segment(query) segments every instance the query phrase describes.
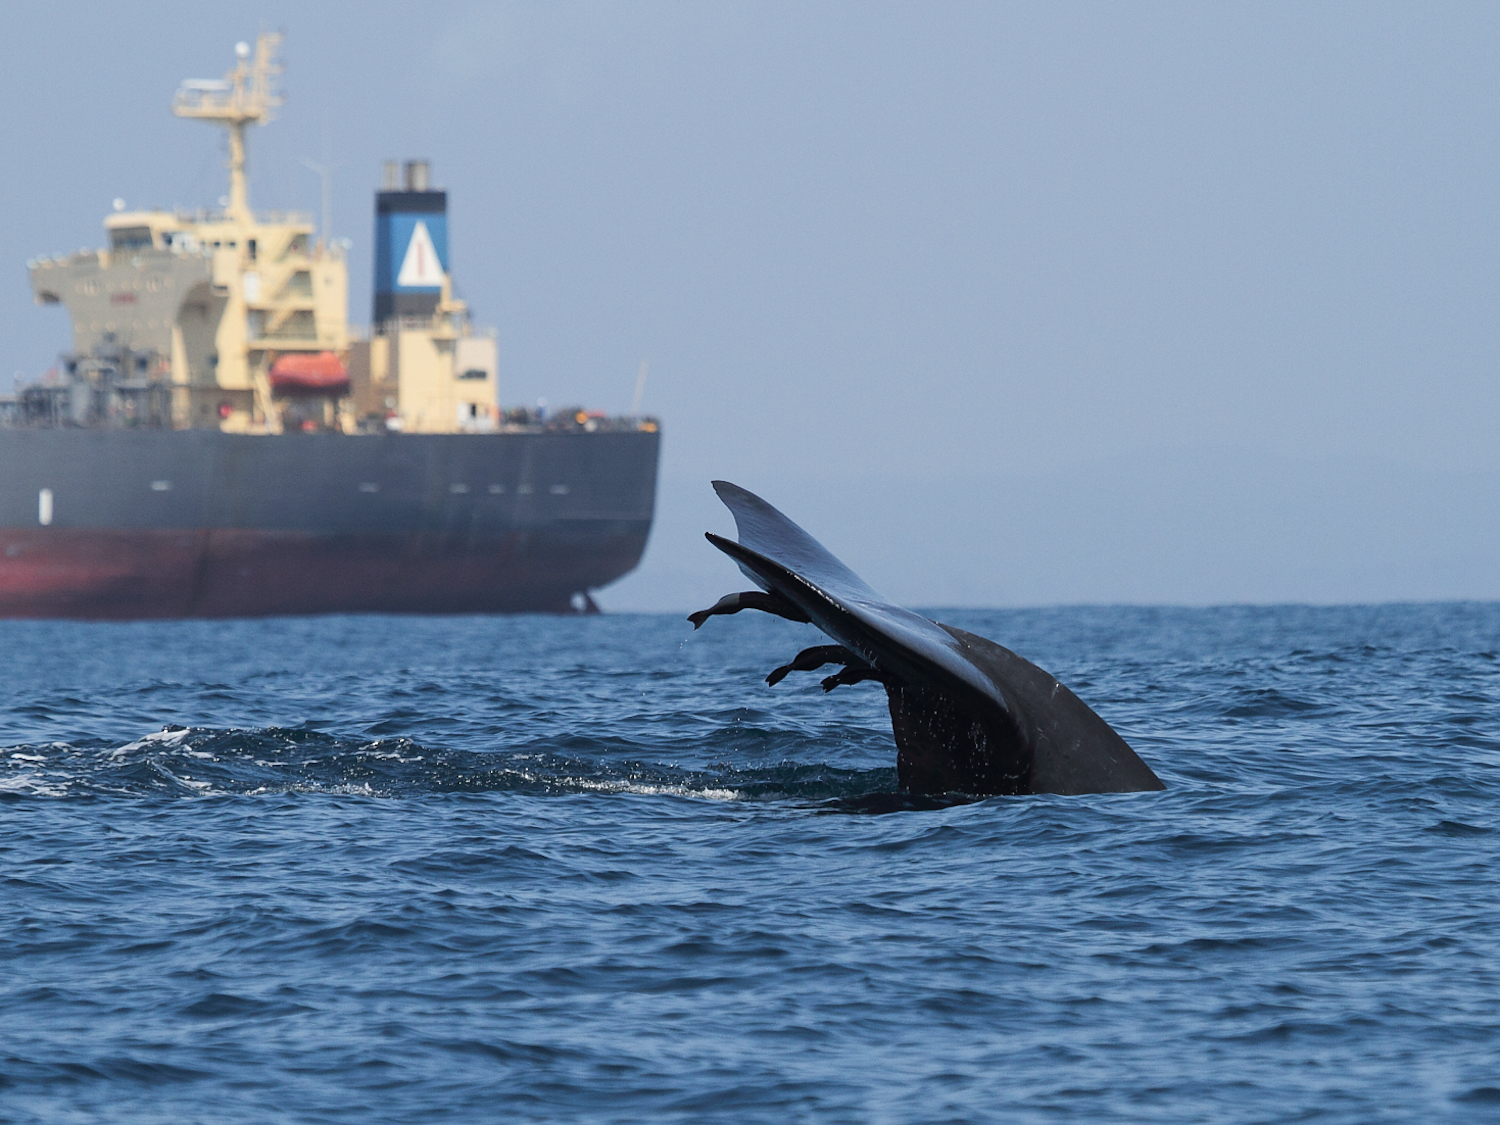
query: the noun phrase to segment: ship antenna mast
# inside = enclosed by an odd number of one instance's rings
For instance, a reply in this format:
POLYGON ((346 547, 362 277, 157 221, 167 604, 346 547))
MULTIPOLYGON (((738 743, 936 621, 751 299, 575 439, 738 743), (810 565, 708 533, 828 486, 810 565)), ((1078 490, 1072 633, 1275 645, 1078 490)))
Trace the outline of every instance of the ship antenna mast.
POLYGON ((280 33, 266 32, 258 36, 253 58, 248 43, 236 44, 237 65, 220 80, 185 80, 173 97, 172 112, 179 117, 194 118, 223 126, 228 131, 230 187, 227 215, 234 219, 251 222, 246 175, 245 127, 250 124, 266 123, 283 100, 273 88, 273 78, 282 71, 274 55, 282 37, 280 33))

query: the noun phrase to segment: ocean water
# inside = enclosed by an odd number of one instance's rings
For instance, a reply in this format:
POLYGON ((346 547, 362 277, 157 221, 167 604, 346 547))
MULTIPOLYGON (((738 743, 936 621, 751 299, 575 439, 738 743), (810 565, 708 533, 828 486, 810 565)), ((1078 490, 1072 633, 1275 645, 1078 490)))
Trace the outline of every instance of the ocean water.
POLYGON ((680 618, 339 618, 136 624, 0 622, 0 1120, 8 1122, 1064 1122, 1392 1122, 1500 1120, 1500 605, 1450 604, 1377 607, 952 611, 937 616, 1011 646, 1060 676, 1124 735, 1170 787, 1163 794, 1000 798, 930 810, 897 807, 893 745, 881 690, 872 683, 823 695, 809 674, 768 689, 763 674, 819 635, 756 613, 712 620, 696 635, 680 618))

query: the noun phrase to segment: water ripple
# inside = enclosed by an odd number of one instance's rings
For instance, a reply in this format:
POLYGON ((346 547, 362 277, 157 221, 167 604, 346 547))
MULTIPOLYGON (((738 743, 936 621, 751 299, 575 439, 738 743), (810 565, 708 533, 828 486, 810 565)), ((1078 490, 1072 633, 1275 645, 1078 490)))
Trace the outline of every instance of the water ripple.
POLYGON ((118 625, 0 622, 0 933, 0 1120, 393 1122, 414 1120, 1183 1122, 1489 1120, 1500 1103, 1491 1062, 1500 1024, 1500 655, 1500 605, 1082 609, 946 613, 943 619, 1007 643, 1061 675, 1122 732, 1170 785, 1165 793, 943 801, 899 794, 884 700, 874 685, 824 695, 813 682, 765 687, 762 676, 816 636, 808 628, 746 615, 693 632, 678 619, 376 618, 118 625))

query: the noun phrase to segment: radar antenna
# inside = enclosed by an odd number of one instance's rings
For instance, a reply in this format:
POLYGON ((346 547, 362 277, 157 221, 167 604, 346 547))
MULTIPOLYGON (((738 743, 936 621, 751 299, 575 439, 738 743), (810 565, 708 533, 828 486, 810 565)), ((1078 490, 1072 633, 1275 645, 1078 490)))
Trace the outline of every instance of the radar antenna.
POLYGON ((246 155, 244 130, 247 124, 266 123, 283 100, 273 86, 274 76, 282 71, 275 54, 282 37, 280 33, 266 31, 258 36, 253 58, 248 44, 241 42, 236 45, 237 64, 223 79, 185 80, 174 95, 171 112, 180 117, 194 118, 223 126, 228 130, 230 186, 227 214, 234 219, 252 221, 245 173, 246 155))

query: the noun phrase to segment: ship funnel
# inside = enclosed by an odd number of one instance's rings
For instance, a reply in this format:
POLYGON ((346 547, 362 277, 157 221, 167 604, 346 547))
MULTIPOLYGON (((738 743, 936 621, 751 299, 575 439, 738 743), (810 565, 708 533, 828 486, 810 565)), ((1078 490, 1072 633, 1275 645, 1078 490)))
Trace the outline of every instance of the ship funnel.
POLYGON ((383 163, 382 189, 388 191, 399 190, 401 185, 400 178, 400 166, 398 161, 390 160, 383 163))
POLYGON ((426 160, 411 160, 404 162, 404 186, 395 186, 396 162, 386 162, 383 179, 384 188, 376 194, 375 265, 373 323, 377 329, 393 319, 406 317, 427 318, 435 315, 449 270, 446 218, 446 192, 430 187, 430 166, 426 160))

